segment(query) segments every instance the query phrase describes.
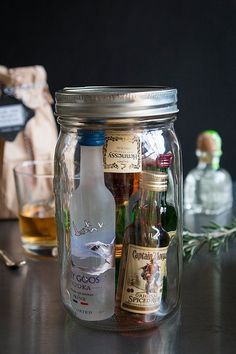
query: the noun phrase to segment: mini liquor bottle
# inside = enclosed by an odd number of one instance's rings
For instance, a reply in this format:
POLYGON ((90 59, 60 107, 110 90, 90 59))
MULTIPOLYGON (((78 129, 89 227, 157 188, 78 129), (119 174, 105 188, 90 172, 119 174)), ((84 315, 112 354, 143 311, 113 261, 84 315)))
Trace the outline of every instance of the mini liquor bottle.
POLYGON ((139 174, 141 170, 141 142, 140 137, 137 133, 124 131, 108 131, 106 133, 106 139, 104 147, 104 161, 105 183, 107 187, 111 192, 115 200, 116 206, 116 235, 115 250, 116 272, 116 281, 117 283, 121 256, 123 240, 125 228, 128 224, 127 213, 128 202, 131 196, 135 194, 138 190, 139 174))
POLYGON ((198 163, 197 167, 190 171, 185 180, 184 187, 184 206, 185 210, 192 214, 219 214, 231 208, 233 200, 232 197, 232 181, 229 173, 220 167, 220 158, 222 154, 221 145, 221 139, 218 133, 213 130, 208 130, 201 133, 198 137, 196 154, 198 158, 198 163))
MULTIPOLYGON (((167 193, 168 187, 167 190, 163 191, 161 201, 161 217, 162 225, 165 229, 166 231, 171 232, 175 232, 177 227, 177 216, 176 211, 174 207, 171 203, 167 202, 167 193)), ((169 169, 173 158, 173 154, 171 153, 167 153, 165 154, 160 154, 158 158, 157 159, 157 165, 160 170, 160 171, 164 172, 168 174, 169 169)), ((169 178, 168 177, 168 182, 169 182, 169 178)), ((169 187, 169 183, 168 184, 169 187)))
POLYGON ((141 175, 140 182, 141 194, 138 208, 134 209, 134 216, 133 223, 126 228, 124 237, 122 255, 119 274, 118 287, 116 297, 116 315, 126 321, 147 323, 155 320, 157 313, 160 308, 161 304, 163 285, 163 278, 166 267, 166 256, 170 239, 169 235, 165 229, 161 226, 161 213, 160 215, 162 192, 167 190, 167 175, 165 172, 153 171, 143 171, 141 175))
POLYGON ((114 251, 115 229, 115 202, 111 193, 105 185, 104 181, 103 158, 104 132, 100 131, 89 131, 85 130, 80 132, 79 136, 80 150, 80 182, 78 187, 72 194, 70 204, 71 259, 71 281, 70 294, 71 304, 78 318, 88 321, 98 321, 106 319, 110 317, 114 314, 115 296, 115 278, 114 251))
POLYGON ((170 264, 172 260, 173 256, 173 242, 176 242, 174 237, 176 233, 177 225, 177 215, 176 211, 174 207, 167 199, 167 193, 170 192, 170 185, 169 181, 170 177, 169 169, 173 158, 173 154, 169 152, 169 153, 159 155, 156 161, 158 167, 160 171, 165 172, 168 176, 168 182, 167 180, 168 185, 167 190, 163 191, 161 195, 161 222, 163 227, 169 234, 171 238, 170 244, 168 248, 166 265, 163 278, 163 283, 162 300, 163 306, 166 304, 168 295, 168 290, 171 286, 171 283, 173 283, 172 276, 169 271, 171 267, 170 264))

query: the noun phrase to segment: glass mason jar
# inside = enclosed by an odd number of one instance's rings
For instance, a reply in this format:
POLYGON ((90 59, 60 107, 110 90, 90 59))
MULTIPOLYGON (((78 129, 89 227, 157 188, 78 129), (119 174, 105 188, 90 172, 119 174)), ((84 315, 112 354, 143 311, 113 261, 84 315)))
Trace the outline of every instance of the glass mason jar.
POLYGON ((72 87, 63 89, 56 93, 56 112, 61 129, 55 153, 55 166, 54 187, 56 202, 56 218, 58 233, 61 293, 64 305, 83 325, 109 330, 124 331, 145 329, 157 326, 161 321, 176 310, 179 305, 182 262, 182 161, 180 148, 174 129, 174 123, 177 112, 177 89, 158 87, 72 87))

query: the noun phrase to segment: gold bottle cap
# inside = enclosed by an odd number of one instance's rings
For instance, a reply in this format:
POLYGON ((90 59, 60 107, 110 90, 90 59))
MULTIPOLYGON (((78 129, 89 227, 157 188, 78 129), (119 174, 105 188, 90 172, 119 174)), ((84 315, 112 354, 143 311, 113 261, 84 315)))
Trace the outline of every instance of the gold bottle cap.
POLYGON ((167 173, 158 171, 143 171, 140 175, 140 182, 141 188, 152 191, 162 192, 167 190, 167 185, 168 177, 167 173))

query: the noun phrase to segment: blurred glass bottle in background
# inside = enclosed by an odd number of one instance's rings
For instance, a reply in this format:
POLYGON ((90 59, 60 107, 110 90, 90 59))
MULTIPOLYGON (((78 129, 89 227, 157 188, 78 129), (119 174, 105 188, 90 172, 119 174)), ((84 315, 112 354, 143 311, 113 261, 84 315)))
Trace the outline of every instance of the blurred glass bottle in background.
POLYGON ((222 143, 220 135, 215 130, 207 130, 198 135, 197 142, 196 156, 198 157, 198 163, 197 167, 190 171, 185 180, 184 185, 184 208, 188 213, 197 214, 219 214, 227 210, 232 208, 233 199, 232 192, 232 181, 229 173, 220 167, 220 158, 222 154, 221 147, 222 143))

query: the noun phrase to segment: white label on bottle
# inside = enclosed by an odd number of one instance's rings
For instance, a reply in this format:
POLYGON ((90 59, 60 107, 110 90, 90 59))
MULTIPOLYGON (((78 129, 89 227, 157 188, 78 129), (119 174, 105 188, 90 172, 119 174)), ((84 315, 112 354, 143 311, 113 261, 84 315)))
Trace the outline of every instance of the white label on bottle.
POLYGON ((25 122, 25 116, 23 108, 24 107, 20 104, 16 104, 12 105, 5 105, 0 107, 0 126, 1 128, 6 127, 10 127, 14 126, 23 125, 25 122))
POLYGON ((163 277, 165 273, 166 265, 166 261, 167 247, 159 248, 151 248, 138 246, 130 244, 128 247, 128 252, 125 273, 121 303, 121 308, 127 311, 144 314, 155 312, 159 309, 161 302, 163 282, 163 277))
POLYGON ((141 143, 140 136, 137 134, 124 132, 108 131, 106 134, 106 139, 104 147, 104 172, 126 173, 130 173, 141 172, 142 168, 141 160, 141 143))
POLYGON ((84 272, 72 265, 71 292, 71 302, 72 306, 75 311, 78 318, 89 321, 95 321, 102 320, 106 319, 110 317, 114 314, 114 307, 115 285, 114 286, 115 268, 110 269, 103 273, 98 275, 92 275, 84 272), (111 301, 104 301, 107 297, 111 301))
POLYGON ((71 271, 71 284, 70 288, 71 302, 73 308, 78 318, 89 321, 94 321, 103 320, 110 317, 114 314, 115 300, 115 279, 114 256, 114 237, 110 232, 106 232, 103 222, 90 222, 88 219, 76 224, 72 219, 71 222, 71 260, 72 264, 71 271), (111 243, 103 242, 106 240, 111 240, 111 243))
POLYGON ((103 228, 103 223, 92 223, 88 221, 84 220, 84 223, 78 226, 77 227, 75 223, 72 219, 71 228, 71 256, 73 264, 80 269, 90 274, 97 275, 103 273, 108 269, 112 268, 114 261, 114 236, 110 232, 106 232, 103 228), (103 242, 106 240, 111 240, 111 243, 103 242))

